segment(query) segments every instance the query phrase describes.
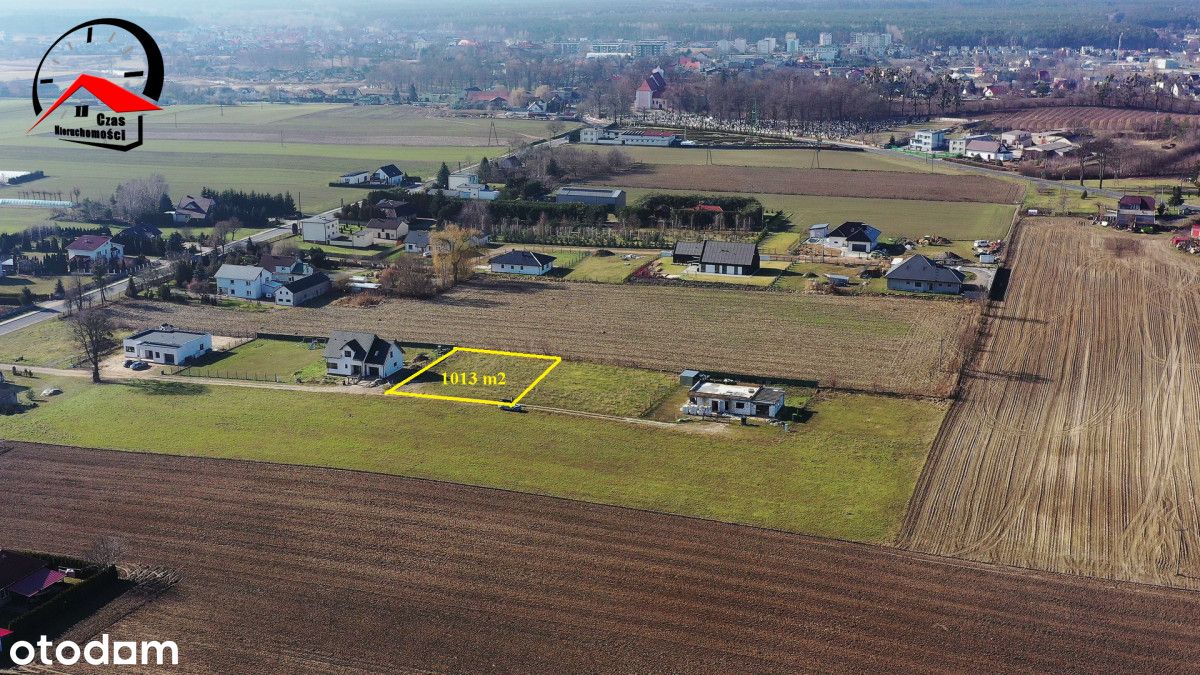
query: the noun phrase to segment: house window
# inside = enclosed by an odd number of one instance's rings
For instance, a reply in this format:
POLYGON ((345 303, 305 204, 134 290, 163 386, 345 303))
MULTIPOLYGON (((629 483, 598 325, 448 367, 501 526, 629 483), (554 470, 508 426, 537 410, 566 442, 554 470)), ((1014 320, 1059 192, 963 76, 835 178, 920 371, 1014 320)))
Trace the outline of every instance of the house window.
POLYGON ((127 353, 131 353, 135 352, 135 348, 131 346, 126 346, 125 348, 125 352, 127 353))

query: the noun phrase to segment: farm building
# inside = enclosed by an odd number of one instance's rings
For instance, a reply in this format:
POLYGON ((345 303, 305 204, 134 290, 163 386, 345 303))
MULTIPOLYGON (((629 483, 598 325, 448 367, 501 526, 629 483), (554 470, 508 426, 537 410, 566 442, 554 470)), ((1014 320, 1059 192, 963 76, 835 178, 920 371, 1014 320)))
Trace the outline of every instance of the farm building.
POLYGON ((306 242, 315 243, 328 243, 339 236, 339 222, 336 217, 329 215, 319 215, 304 219, 300 222, 302 239, 306 242))
POLYGON ((274 290, 278 284, 273 280, 271 272, 261 267, 241 265, 223 264, 218 270, 215 276, 219 293, 227 296, 250 299, 254 299, 273 296, 274 290))
POLYGON ((574 203, 591 205, 606 206, 616 209, 623 209, 626 205, 626 194, 624 190, 609 188, 577 188, 561 187, 554 194, 554 198, 557 203, 574 203))
POLYGON ((373 333, 344 331, 334 331, 329 340, 324 351, 328 374, 357 377, 378 378, 388 377, 404 367, 404 348, 397 342, 383 339, 373 333))
POLYGON ((164 324, 158 327, 138 332, 123 341, 124 352, 127 358, 136 358, 167 365, 177 365, 186 363, 192 359, 212 351, 212 334, 180 330, 169 324, 164 324))
POLYGON ((777 418, 785 404, 785 393, 783 389, 753 385, 740 385, 706 381, 699 381, 690 389, 687 402, 681 409, 685 414, 701 416, 730 415, 743 417, 777 418))
POLYGON ((523 250, 513 250, 499 256, 494 257, 489 261, 492 272, 534 275, 543 275, 549 273, 553 267, 554 256, 523 250))
POLYGON ((0 608, 14 599, 31 599, 60 582, 67 576, 64 572, 50 569, 43 560, 11 551, 0 551, 0 608))
POLYGON ((961 293, 965 275, 957 270, 944 266, 923 255, 915 255, 894 266, 885 276, 888 290, 932 293, 955 294, 961 293))
POLYGON ((300 306, 329 292, 332 287, 330 278, 322 273, 316 273, 287 283, 278 288, 274 294, 275 304, 283 306, 300 306))
POLYGON ((374 182, 390 185, 400 185, 405 182, 406 177, 405 173, 394 164, 389 164, 381 167, 373 172, 372 177, 374 182))
POLYGON ((279 283, 288 283, 313 274, 315 270, 311 265, 303 261, 296 255, 281 255, 265 254, 260 257, 258 266, 269 271, 273 280, 279 283))
POLYGON ((111 237, 99 235, 81 235, 67 245, 67 255, 69 260, 84 261, 89 265, 98 260, 103 260, 109 262, 118 262, 123 258, 124 246, 115 242, 111 237))
POLYGON ((829 233, 825 240, 827 246, 840 249, 844 256, 855 257, 866 257, 877 248, 880 231, 866 223, 850 221, 844 223, 829 233))
POLYGON ((175 210, 169 213, 176 224, 185 223, 196 225, 203 224, 211 221, 212 211, 216 204, 216 200, 210 198, 187 195, 176 203, 175 210))
POLYGON ((365 170, 357 170, 342 174, 333 182, 341 184, 356 184, 369 182, 373 172, 365 170))

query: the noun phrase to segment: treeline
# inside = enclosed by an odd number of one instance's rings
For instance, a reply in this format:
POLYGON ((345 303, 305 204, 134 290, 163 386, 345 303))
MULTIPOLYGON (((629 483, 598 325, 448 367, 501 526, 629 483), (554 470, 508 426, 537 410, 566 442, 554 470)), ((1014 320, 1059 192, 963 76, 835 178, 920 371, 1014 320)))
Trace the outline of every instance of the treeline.
POLYGON ((79 236, 87 234, 110 235, 110 230, 106 227, 66 227, 54 225, 34 225, 20 232, 0 234, 0 255, 9 255, 15 250, 46 253, 65 251, 66 245, 79 236))
POLYGON ((211 215, 213 222, 237 219, 245 226, 254 227, 266 227, 271 219, 292 217, 296 212, 296 204, 290 193, 275 194, 240 191, 229 189, 218 192, 207 187, 202 189, 201 196, 216 200, 216 204, 212 210, 211 215))
POLYGON ((675 229, 700 230, 704 229, 750 231, 762 230, 764 209, 757 199, 746 197, 717 197, 699 194, 686 195, 664 194, 651 194, 642 198, 634 205, 626 209, 626 217, 635 219, 640 224, 648 227, 665 221, 668 227, 675 229))

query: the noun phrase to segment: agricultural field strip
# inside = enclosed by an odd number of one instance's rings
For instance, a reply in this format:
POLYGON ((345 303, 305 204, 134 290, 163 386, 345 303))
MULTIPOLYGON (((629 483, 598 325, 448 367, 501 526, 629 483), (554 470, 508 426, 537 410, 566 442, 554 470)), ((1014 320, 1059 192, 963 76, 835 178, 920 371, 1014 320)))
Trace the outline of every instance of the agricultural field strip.
POLYGON ((647 165, 640 170, 614 177, 602 183, 616 183, 622 186, 656 189, 750 193, 856 197, 956 202, 972 202, 1014 204, 1019 203, 1023 195, 1023 188, 1020 184, 977 175, 952 175, 908 172, 761 167, 701 166, 681 171, 677 165, 647 165))
POLYGON ((1200 585, 1200 521, 1197 510, 1200 464, 1194 460, 1200 434, 1189 412, 1200 405, 1200 377, 1195 358, 1200 349, 1200 264, 1170 248, 1166 241, 1087 227, 1083 222, 1028 220, 1020 227, 1008 296, 986 320, 986 342, 964 379, 962 396, 947 416, 913 498, 900 541, 905 548, 1008 565, 1198 589, 1200 585))
POLYGON ((949 392, 978 310, 964 303, 892 298, 850 298, 799 294, 634 285, 494 281, 471 283, 433 300, 396 299, 370 308, 323 307, 261 313, 237 312, 208 307, 122 301, 114 310, 120 323, 133 327, 169 322, 182 327, 238 336, 255 331, 324 335, 335 329, 370 330, 398 340, 560 355, 568 359, 667 371, 689 368, 783 378, 820 380, 824 386, 938 396, 949 392))
POLYGON ((514 493, 349 472, 15 444, 0 460, 0 508, 14 516, 6 521, 6 542, 15 547, 75 554, 99 535, 117 535, 127 542, 130 561, 172 568, 183 576, 177 588, 107 629, 113 640, 178 639, 189 670, 231 672, 361 670, 509 670, 556 672, 593 669, 599 663, 626 671, 744 672, 770 670, 885 669, 897 672, 1058 671, 1097 662, 1117 671, 1184 671, 1200 657, 1200 601, 1195 596, 1145 587, 999 569, 874 547, 514 493), (404 639, 379 640, 380 630, 404 639))

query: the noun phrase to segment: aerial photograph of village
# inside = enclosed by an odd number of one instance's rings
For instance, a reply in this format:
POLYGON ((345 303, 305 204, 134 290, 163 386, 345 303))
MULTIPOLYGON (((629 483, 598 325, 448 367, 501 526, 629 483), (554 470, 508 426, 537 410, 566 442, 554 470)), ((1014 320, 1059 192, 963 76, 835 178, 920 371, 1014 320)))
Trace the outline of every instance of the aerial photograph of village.
POLYGON ((853 0, 443 0, 176 0, 0 2, 0 672, 377 673, 1200 673, 1200 4, 1167 0, 853 0))

